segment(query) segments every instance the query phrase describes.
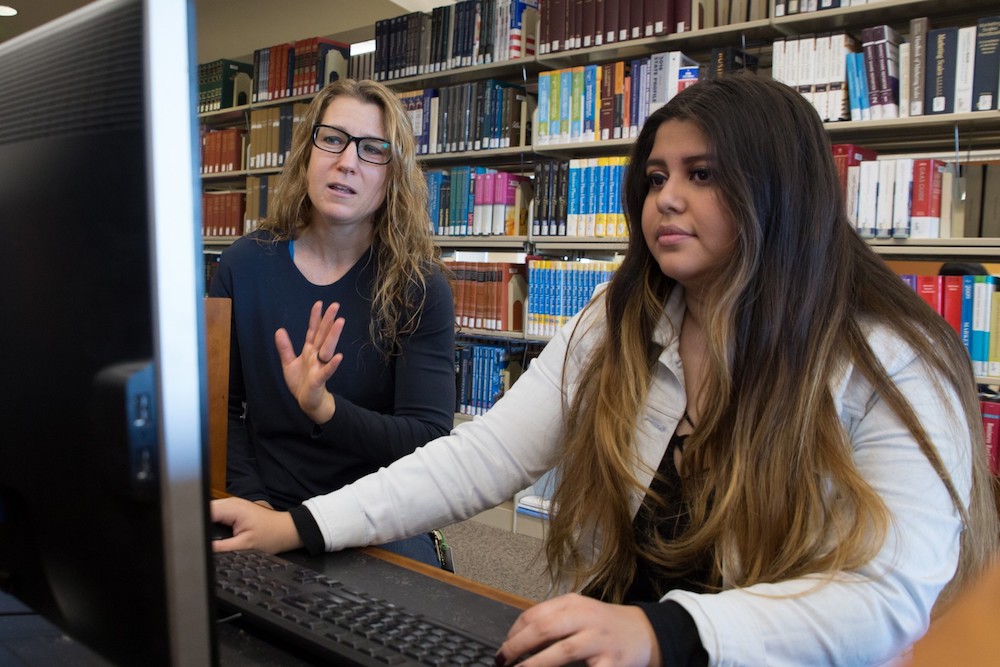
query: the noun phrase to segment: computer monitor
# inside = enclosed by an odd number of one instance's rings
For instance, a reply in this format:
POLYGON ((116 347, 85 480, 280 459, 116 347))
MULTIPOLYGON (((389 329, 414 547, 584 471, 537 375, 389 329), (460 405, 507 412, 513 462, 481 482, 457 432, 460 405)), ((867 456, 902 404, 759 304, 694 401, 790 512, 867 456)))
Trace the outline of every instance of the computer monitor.
POLYGON ((213 661, 212 615, 207 534, 206 425, 200 222, 194 105, 193 11, 189 0, 101 0, 0 45, 0 263, 6 283, 0 293, 0 586, 114 664, 203 665, 213 661))

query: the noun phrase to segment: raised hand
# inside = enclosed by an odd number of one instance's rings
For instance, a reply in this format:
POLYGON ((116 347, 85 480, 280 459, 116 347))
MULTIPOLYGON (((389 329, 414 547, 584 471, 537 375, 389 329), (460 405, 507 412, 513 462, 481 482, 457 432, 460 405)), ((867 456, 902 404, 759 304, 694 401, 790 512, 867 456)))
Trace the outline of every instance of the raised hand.
POLYGON ((336 409, 334 396, 326 389, 326 382, 336 371, 343 357, 342 353, 335 353, 344 324, 344 318, 338 318, 339 303, 332 303, 323 314, 322 302, 318 301, 312 306, 306 337, 300 354, 296 356, 287 331, 282 327, 275 332, 275 341, 287 386, 305 413, 314 423, 323 424, 331 419, 336 409))

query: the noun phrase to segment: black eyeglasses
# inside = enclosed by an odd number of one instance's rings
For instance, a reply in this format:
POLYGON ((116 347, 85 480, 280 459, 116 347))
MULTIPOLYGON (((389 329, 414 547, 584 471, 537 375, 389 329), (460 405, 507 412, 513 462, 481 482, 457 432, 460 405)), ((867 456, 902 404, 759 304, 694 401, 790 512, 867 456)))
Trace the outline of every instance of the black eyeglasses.
POLYGON ((390 143, 384 139, 373 137, 354 137, 336 127, 320 124, 313 125, 312 142, 317 148, 330 153, 341 154, 351 142, 356 144, 359 158, 364 161, 375 164, 382 165, 389 163, 392 156, 392 148, 390 143))

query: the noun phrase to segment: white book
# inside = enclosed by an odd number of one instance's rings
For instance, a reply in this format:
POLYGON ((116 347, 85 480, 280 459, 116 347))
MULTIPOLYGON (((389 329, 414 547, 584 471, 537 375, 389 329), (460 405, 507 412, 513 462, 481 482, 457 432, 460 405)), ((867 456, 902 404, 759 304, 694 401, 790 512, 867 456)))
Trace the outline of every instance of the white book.
POLYGON ((806 100, 818 111, 816 100, 817 81, 816 76, 816 37, 812 35, 806 35, 799 39, 798 50, 798 70, 796 75, 797 83, 797 88, 806 100))
POLYGON ((842 32, 831 34, 829 41, 829 66, 830 70, 827 97, 828 120, 850 120, 849 88, 847 70, 847 57, 853 45, 853 38, 842 32))
POLYGON ((860 165, 860 176, 858 202, 857 229, 862 238, 874 238, 876 234, 876 222, 877 200, 879 181, 879 166, 878 161, 862 161, 860 165))
POLYGON ((667 75, 670 52, 651 54, 650 57, 649 65, 650 73, 649 113, 652 113, 664 105, 668 101, 667 92, 667 75))
POLYGON ((785 39, 781 38, 774 41, 772 45, 772 64, 771 75, 774 80, 782 83, 786 83, 784 70, 785 50, 785 39))
POLYGON ((683 53, 679 51, 673 51, 669 53, 667 72, 667 101, 673 98, 679 90, 679 73, 682 68, 687 67, 697 66, 698 62, 683 53))
POLYGON ((895 158, 896 167, 894 181, 894 190, 892 208, 892 237, 897 238, 908 238, 910 234, 910 217, 914 160, 910 158, 895 158))
POLYGON ((830 120, 830 98, 829 94, 831 81, 831 35, 825 34, 816 37, 814 55, 815 60, 813 78, 815 83, 813 105, 822 120, 830 120))
POLYGON ((892 237, 892 227, 896 166, 895 159, 877 160, 878 167, 878 182, 876 208, 876 238, 884 239, 892 237))
POLYGON ((860 165, 850 165, 847 169, 846 191, 845 196, 847 217, 849 222, 855 230, 859 230, 858 221, 858 213, 860 182, 860 165))
POLYGON ((910 96, 911 74, 911 44, 908 42, 901 42, 899 46, 899 117, 910 117, 910 96))
POLYGON ((785 40, 782 70, 783 82, 787 85, 793 88, 797 88, 798 82, 799 67, 797 65, 799 61, 799 45, 800 39, 792 39, 790 38, 785 40))
POLYGON ((958 33, 955 80, 955 92, 954 113, 972 112, 973 108, 972 101, 972 86, 974 69, 976 34, 976 25, 959 28, 958 33))
MULTIPOLYGON (((990 320, 993 286, 992 282, 981 282, 977 280, 974 287, 972 331, 977 332, 984 332, 989 333, 990 327, 990 320)), ((984 376, 988 373, 988 360, 977 360, 974 354, 973 359, 973 367, 975 375, 984 376)))

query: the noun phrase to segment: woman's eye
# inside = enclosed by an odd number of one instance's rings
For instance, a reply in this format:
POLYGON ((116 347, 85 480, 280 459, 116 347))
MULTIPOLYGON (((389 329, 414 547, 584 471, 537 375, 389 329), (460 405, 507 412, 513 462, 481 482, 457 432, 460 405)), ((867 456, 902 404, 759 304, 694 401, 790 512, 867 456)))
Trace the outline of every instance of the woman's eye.
POLYGON ((692 180, 700 182, 706 182, 710 181, 711 177, 711 171, 707 168, 702 168, 698 169, 694 169, 690 172, 692 180))
POLYGON ((648 178, 649 184, 651 188, 660 188, 665 184, 667 179, 665 175, 656 171, 655 173, 649 174, 647 178, 648 178))

